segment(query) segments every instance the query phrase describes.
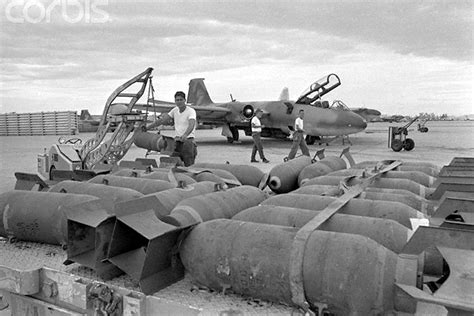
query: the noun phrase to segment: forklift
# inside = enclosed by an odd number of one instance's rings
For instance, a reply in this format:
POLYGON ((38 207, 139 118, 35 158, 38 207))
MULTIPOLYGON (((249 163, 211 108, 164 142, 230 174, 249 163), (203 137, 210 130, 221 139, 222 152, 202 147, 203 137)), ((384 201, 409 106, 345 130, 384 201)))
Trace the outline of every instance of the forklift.
POLYGON ((392 150, 398 152, 403 149, 407 151, 413 150, 415 146, 415 142, 411 138, 407 138, 408 132, 408 127, 412 125, 419 117, 419 115, 405 125, 401 127, 395 126, 389 126, 388 143, 388 147, 392 148, 392 150))

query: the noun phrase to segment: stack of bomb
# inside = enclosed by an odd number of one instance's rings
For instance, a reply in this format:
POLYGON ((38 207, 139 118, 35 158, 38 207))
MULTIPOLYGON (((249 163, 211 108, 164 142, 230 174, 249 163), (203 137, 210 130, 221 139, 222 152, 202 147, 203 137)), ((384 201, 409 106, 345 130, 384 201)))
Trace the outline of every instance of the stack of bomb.
MULTIPOLYGON (((435 191, 434 185, 436 180, 435 176, 440 170, 432 164, 419 162, 420 163, 405 163, 393 170, 381 174, 379 178, 375 179, 357 198, 366 200, 399 202, 419 211, 426 215, 431 215, 434 211, 437 201, 430 198, 435 191)), ((348 188, 359 183, 371 174, 375 167, 368 162, 357 165, 350 169, 342 169, 303 181, 300 188, 294 191, 295 194, 305 194, 331 196, 338 196, 342 194, 344 187, 348 188), (369 166, 363 169, 362 166, 369 166)))
POLYGON ((237 186, 242 184, 234 174, 226 170, 214 168, 201 168, 194 166, 191 168, 182 167, 169 169, 165 168, 158 168, 145 170, 129 169, 125 168, 114 172, 112 175, 119 176, 146 179, 151 179, 165 181, 173 183, 182 183, 179 185, 187 185, 198 182, 209 181, 222 184, 223 185, 237 186))
POLYGON ((138 200, 143 197, 157 200, 164 205, 165 209, 160 211, 163 215, 168 215, 177 203, 189 197, 212 192, 216 190, 215 183, 224 184, 230 182, 235 185, 240 184, 240 180, 233 174, 238 174, 245 184, 258 186, 258 182, 254 177, 261 178, 265 175, 260 171, 256 172, 254 166, 232 165, 234 173, 219 168, 196 168, 188 171, 184 168, 178 172, 173 172, 169 169, 158 168, 151 170, 120 169, 111 175, 98 175, 87 182, 69 181, 62 181, 49 188, 49 192, 13 191, 7 192, 0 195, 0 236, 15 238, 19 240, 42 242, 65 245, 67 237, 66 229, 67 225, 64 209, 68 209, 73 212, 74 206, 96 199, 100 199, 103 206, 101 211, 113 215, 115 205, 121 202, 133 200, 138 200), (176 188, 178 182, 182 188, 176 188))
POLYGON ((201 182, 194 184, 193 190, 173 189, 118 204, 116 212, 117 219, 109 247, 108 260, 118 268, 122 270, 138 283, 142 291, 146 294, 151 294, 177 281, 185 275, 181 265, 175 263, 173 247, 178 241, 180 232, 192 226, 207 221, 220 218, 229 219, 243 209, 254 206, 266 199, 266 194, 261 190, 255 187, 246 185, 222 190, 206 193, 204 192, 209 188, 215 189, 216 184, 211 182, 201 182))
MULTIPOLYGON (((302 156, 276 166, 270 171, 268 185, 271 190, 278 194, 291 192, 301 194, 308 194, 330 196, 339 196, 344 192, 340 187, 341 183, 349 187, 363 180, 376 166, 378 162, 363 162, 348 170, 345 161, 339 157, 326 157, 313 163, 309 157, 302 156)), ((363 199, 401 202, 427 215, 432 214, 437 201, 429 200, 435 190, 433 187, 439 168, 429 163, 421 163, 406 162, 393 170, 383 174, 357 197, 363 199)))
MULTIPOLYGON (((142 210, 151 208, 155 211, 154 218, 169 215, 178 203, 194 196, 201 196, 221 189, 222 185, 216 187, 216 183, 225 184, 229 179, 234 182, 239 182, 231 173, 223 170, 211 170, 199 171, 197 177, 201 182, 197 182, 185 173, 176 173, 158 168, 150 171, 125 169, 119 170, 112 175, 99 175, 87 182, 63 181, 51 187, 48 192, 12 191, 0 195, 1 220, 0 225, 0 236, 8 237, 12 240, 22 240, 60 245, 67 248, 69 262, 77 262, 94 269, 105 279, 115 276, 117 271, 107 270, 101 262, 107 258, 107 246, 110 242, 115 221, 117 205, 127 205, 131 209, 142 210), (83 260, 89 252, 94 253, 92 261, 83 260), (212 174, 213 182, 205 181, 205 174, 212 174), (215 174, 224 175, 227 179, 221 178, 215 174), (176 188, 178 181, 181 186, 176 188), (161 176, 166 175, 168 180, 161 176)), ((241 209, 258 204, 262 199, 249 195, 256 204, 244 203, 241 209)), ((246 194, 241 194, 233 200, 244 200, 246 194)), ((254 187, 250 187, 257 191, 264 196, 263 192, 254 187)), ((223 214, 228 218, 235 214, 223 214)), ((241 189, 246 191, 250 189, 246 186, 241 189)))
MULTIPOLYGON (((397 255, 402 252, 413 233, 413 223, 419 221, 427 223, 429 215, 436 211, 438 201, 432 199, 435 189, 434 184, 440 168, 428 163, 403 163, 399 166, 382 174, 368 185, 356 199, 351 199, 310 234, 305 247, 302 269, 305 298, 311 307, 324 305, 329 312, 337 314, 357 314, 364 315, 397 311, 412 313, 416 311, 416 302, 402 299, 395 283, 400 281, 416 284, 418 275, 424 274, 439 277, 447 273, 442 255, 433 247, 427 248, 420 257, 419 271, 404 267, 403 258, 397 255)), ((298 230, 339 202, 339 198, 353 185, 366 181, 365 177, 373 173, 378 162, 365 162, 348 170, 344 161, 337 157, 329 157, 312 164, 308 157, 300 157, 273 168, 270 173, 268 185, 277 195, 267 199, 258 205, 239 212, 230 220, 213 220, 197 225, 183 242, 180 252, 184 266, 197 282, 216 290, 230 289, 237 293, 272 301, 293 304, 290 277, 291 253, 298 230)))
POLYGON ((310 179, 324 175, 337 170, 346 169, 346 163, 342 158, 336 157, 326 157, 314 163, 310 157, 306 156, 301 156, 273 167, 269 174, 268 185, 273 192, 278 193, 286 193, 294 190, 310 179))
MULTIPOLYGON (((254 297, 293 305, 290 265, 293 259, 291 254, 299 229, 324 215, 328 208, 337 203, 349 186, 365 181, 364 174, 370 175, 378 162, 366 162, 348 170, 344 161, 337 157, 329 157, 313 163, 304 156, 275 167, 270 173, 268 185, 277 195, 270 197, 258 188, 268 178, 261 171, 256 172, 253 166, 224 164, 198 165, 184 173, 192 184, 183 188, 177 187, 162 189, 160 180, 175 185, 178 177, 176 172, 158 169, 150 171, 120 170, 113 176, 102 176, 97 183, 59 183, 52 191, 63 193, 27 192, 23 194, 54 194, 62 196, 62 203, 69 203, 64 207, 43 205, 38 201, 55 200, 44 195, 32 198, 9 193, 0 196, 0 206, 8 225, 0 225, 0 234, 11 236, 3 227, 10 227, 12 211, 26 208, 22 203, 28 203, 29 213, 41 213, 43 208, 66 213, 73 221, 81 222, 80 216, 84 211, 93 212, 91 207, 97 198, 110 199, 102 208, 115 219, 115 231, 118 223, 128 233, 109 236, 113 255, 101 253, 90 267, 97 269, 104 267, 96 262, 106 259, 138 281, 144 292, 151 293, 161 288, 153 284, 161 274, 155 267, 166 267, 170 257, 161 255, 169 251, 180 230, 195 225, 180 244, 180 257, 184 266, 197 282, 217 290, 231 289, 235 292, 254 297), (237 181, 244 185, 222 191, 214 182, 205 181, 197 182, 196 176, 211 171, 214 176, 217 169, 226 171, 228 180, 237 181), (115 183, 122 193, 100 192, 95 186, 102 186, 110 190, 115 183), (155 225, 163 229, 163 233, 155 231, 152 239, 145 228, 155 225), (148 185, 128 180, 149 180, 155 178, 159 185, 148 185), (168 244, 155 248, 165 235, 168 244), (137 260, 144 251, 145 261, 137 260), (151 188, 155 188, 155 192, 142 194, 151 188), (78 193, 90 195, 71 198, 78 193), (141 228, 136 219, 146 224, 141 228), (155 278, 146 271, 155 273, 155 278), (131 188, 141 189, 141 193, 131 188)), ((393 311, 414 312, 416 307, 412 300, 402 299, 394 283, 407 282, 415 285, 419 274, 444 275, 443 259, 436 249, 426 250, 418 270, 406 268, 400 256, 412 233, 412 221, 425 219, 436 210, 433 181, 440 169, 430 164, 403 163, 395 169, 384 173, 370 184, 356 199, 351 199, 308 236, 301 268, 305 297, 311 307, 324 305, 328 311, 337 314, 380 314, 393 311)), ((47 239, 34 241, 64 243, 64 233, 47 239)), ((24 222, 18 238, 29 240, 24 228, 32 225, 24 222)), ((53 229, 49 226, 41 231, 50 233, 53 229)))

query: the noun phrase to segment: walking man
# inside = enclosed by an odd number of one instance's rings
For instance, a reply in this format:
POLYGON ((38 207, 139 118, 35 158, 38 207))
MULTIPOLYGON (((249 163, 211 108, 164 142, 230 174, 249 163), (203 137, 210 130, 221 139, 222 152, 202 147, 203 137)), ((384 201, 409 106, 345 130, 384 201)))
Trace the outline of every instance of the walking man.
POLYGON ((150 129, 156 126, 162 125, 169 122, 174 119, 175 138, 176 146, 174 155, 180 157, 186 167, 194 164, 197 153, 197 146, 194 140, 196 125, 196 113, 194 109, 186 105, 186 97, 185 93, 181 91, 177 91, 174 95, 176 107, 171 110, 170 112, 162 114, 162 116, 154 122, 148 125, 146 129, 150 129))
POLYGON ((294 158, 298 149, 298 147, 300 147, 303 155, 310 156, 308 147, 306 143, 304 135, 305 131, 304 132, 303 126, 304 110, 300 110, 299 112, 299 116, 296 118, 295 123, 295 127, 294 125, 295 130, 293 134, 293 141, 292 146, 290 152, 288 156, 288 160, 290 160, 294 158))
POLYGON ((260 120, 263 114, 263 112, 261 109, 257 109, 254 116, 251 120, 251 124, 252 136, 254 143, 251 156, 251 162, 258 162, 260 161, 256 160, 256 154, 258 150, 258 152, 260 157, 264 163, 269 163, 269 160, 266 159, 263 152, 263 147, 261 141, 261 135, 262 127, 263 127, 260 120))

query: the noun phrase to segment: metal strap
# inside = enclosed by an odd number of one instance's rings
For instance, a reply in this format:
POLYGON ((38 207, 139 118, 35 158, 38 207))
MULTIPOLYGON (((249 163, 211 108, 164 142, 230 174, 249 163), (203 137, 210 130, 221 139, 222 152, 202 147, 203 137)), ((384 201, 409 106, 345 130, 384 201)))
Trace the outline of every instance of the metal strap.
POLYGON ((367 178, 361 183, 352 187, 336 200, 331 203, 322 211, 310 221, 301 228, 296 234, 294 238, 291 250, 290 259, 289 276, 290 288, 292 296, 292 301, 306 311, 312 313, 309 309, 309 304, 306 300, 303 281, 303 265, 304 253, 308 239, 313 232, 317 229, 334 214, 340 210, 343 206, 353 198, 359 195, 374 180, 382 174, 399 166, 403 162, 399 161, 396 161, 383 169, 367 178))

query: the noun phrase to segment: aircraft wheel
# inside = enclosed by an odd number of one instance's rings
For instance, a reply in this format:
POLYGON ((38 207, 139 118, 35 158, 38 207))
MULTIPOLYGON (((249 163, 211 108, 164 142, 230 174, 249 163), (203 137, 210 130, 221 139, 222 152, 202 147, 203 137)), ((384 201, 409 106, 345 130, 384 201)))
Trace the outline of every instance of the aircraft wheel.
POLYGON ((49 180, 53 180, 52 175, 52 171, 56 169, 54 165, 53 164, 50 168, 49 173, 49 180))
POLYGON ((392 150, 397 152, 401 151, 402 147, 403 149, 403 144, 401 140, 397 139, 393 139, 395 140, 392 140, 392 142, 391 146, 392 150))
POLYGON ((307 135, 305 139, 305 140, 308 145, 312 145, 314 144, 316 140, 316 136, 307 135))
POLYGON ((289 160, 288 157, 284 157, 283 160, 285 162, 287 162, 289 160))
POLYGON ((415 143, 412 139, 408 138, 407 138, 403 144, 404 149, 407 151, 411 151, 415 147, 415 143))

